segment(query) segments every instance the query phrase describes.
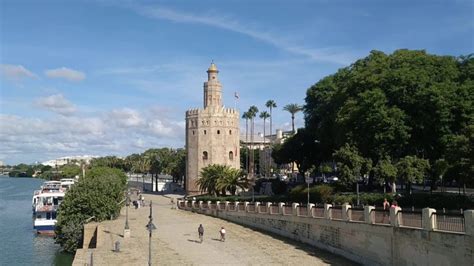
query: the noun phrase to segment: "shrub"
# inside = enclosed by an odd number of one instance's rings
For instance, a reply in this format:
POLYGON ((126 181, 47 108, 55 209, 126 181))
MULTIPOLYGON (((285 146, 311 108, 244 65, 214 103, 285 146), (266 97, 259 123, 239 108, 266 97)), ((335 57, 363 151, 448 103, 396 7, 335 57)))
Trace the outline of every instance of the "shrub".
POLYGON ((66 193, 64 200, 61 204, 58 213, 56 228, 56 234, 55 241, 67 252, 74 252, 81 244, 83 225, 87 219, 94 217, 94 220, 101 221, 118 216, 121 208, 120 202, 124 200, 124 193, 126 186, 126 176, 121 170, 105 167, 98 167, 90 170, 85 177, 80 178, 78 182, 66 193))

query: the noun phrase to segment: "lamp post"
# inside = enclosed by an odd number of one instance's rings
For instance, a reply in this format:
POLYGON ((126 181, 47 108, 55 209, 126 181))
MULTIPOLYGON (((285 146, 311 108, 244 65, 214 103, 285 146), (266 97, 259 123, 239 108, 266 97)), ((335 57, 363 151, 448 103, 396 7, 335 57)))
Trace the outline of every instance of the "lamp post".
POLYGON ((129 230, 129 226, 128 211, 130 203, 129 191, 127 189, 126 204, 126 215, 125 230, 129 230))
POLYGON ((309 206, 310 202, 310 198, 309 185, 309 181, 307 180, 306 179, 307 183, 307 209, 309 206))
POLYGON ((150 201, 150 210, 149 221, 146 227, 149 232, 149 248, 148 261, 148 265, 151 266, 151 245, 152 231, 156 229, 156 227, 153 223, 152 212, 152 201, 150 201))

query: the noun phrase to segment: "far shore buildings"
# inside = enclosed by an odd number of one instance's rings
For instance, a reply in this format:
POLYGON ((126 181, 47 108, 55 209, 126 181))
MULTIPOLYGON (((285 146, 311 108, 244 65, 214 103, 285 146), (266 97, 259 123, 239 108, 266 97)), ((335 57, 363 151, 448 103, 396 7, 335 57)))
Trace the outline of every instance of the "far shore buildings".
POLYGON ((47 165, 53 167, 55 167, 65 165, 71 163, 79 164, 82 162, 89 164, 91 160, 98 157, 99 156, 85 155, 81 155, 77 156, 68 156, 55 159, 47 161, 40 163, 43 165, 47 165))
POLYGON ((239 137, 240 133, 239 120, 240 118, 238 110, 231 108, 225 108, 222 104, 222 86, 218 78, 219 71, 213 62, 207 71, 208 79, 204 82, 203 95, 203 108, 191 109, 186 112, 186 170, 185 189, 187 195, 201 194, 196 182, 200 176, 201 169, 211 164, 216 164, 227 165, 239 169, 240 167, 240 141, 239 137))

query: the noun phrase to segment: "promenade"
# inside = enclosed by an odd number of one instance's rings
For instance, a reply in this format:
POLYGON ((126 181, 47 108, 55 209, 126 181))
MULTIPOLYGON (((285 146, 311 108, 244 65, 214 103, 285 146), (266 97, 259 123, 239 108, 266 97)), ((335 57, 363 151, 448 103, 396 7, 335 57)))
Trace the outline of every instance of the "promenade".
MULTIPOLYGON (((159 265, 353 265, 353 263, 345 259, 310 246, 276 236, 270 235, 213 217, 175 209, 171 208, 170 199, 165 196, 145 194, 146 202, 153 201, 153 222, 157 228, 153 233, 152 244, 152 265, 159 265), (201 224, 205 227, 204 243, 198 243, 197 227, 201 224), (227 233, 225 242, 219 241, 219 230, 221 226, 225 226, 227 233)), ((101 231, 97 235, 102 236, 99 240, 98 247, 93 250, 93 265, 148 265, 148 232, 145 227, 148 222, 149 206, 135 209, 131 206, 129 210, 129 223, 131 231, 131 238, 122 238, 125 221, 125 208, 122 209, 121 216, 116 220, 101 223, 101 231), (115 241, 120 241, 120 252, 113 252, 115 241)), ((73 265, 83 265, 87 260, 87 249, 78 251, 73 265)))

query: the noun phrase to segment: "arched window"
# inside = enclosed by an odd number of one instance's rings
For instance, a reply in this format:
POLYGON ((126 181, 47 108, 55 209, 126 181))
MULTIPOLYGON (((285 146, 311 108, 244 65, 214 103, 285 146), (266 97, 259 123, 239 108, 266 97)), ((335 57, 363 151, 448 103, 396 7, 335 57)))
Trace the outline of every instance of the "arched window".
POLYGON ((195 135, 195 131, 193 129, 192 134, 195 135))
POLYGON ((204 132, 205 136, 207 133, 207 131, 205 129, 204 132))
POLYGON ((217 130, 217 134, 220 134, 220 130, 217 130))
POLYGON ((208 153, 209 152, 205 151, 203 153, 203 160, 207 160, 208 158, 208 153))
POLYGON ((234 155, 232 151, 230 151, 229 154, 229 159, 232 160, 234 159, 234 155))
POLYGON ((229 130, 229 135, 232 135, 232 130, 229 130))

